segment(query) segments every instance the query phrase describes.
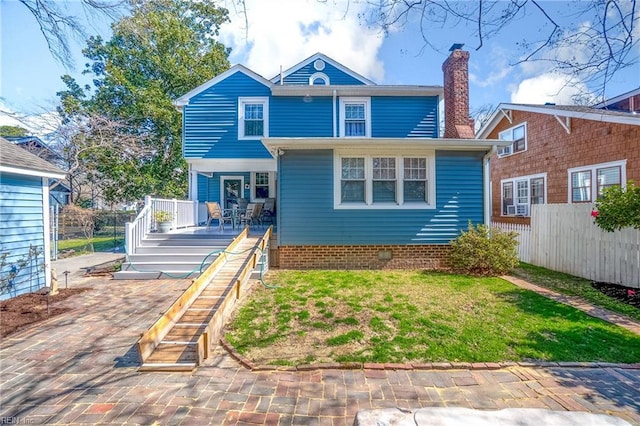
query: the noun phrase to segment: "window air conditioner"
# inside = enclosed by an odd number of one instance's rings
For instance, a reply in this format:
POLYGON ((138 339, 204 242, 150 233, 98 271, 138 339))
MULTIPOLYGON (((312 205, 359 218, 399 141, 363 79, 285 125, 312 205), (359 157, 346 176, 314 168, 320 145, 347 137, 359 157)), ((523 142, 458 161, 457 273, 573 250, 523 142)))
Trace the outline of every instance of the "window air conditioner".
POLYGON ((513 145, 510 145, 505 147, 499 148, 498 152, 498 156, 502 157, 503 156, 511 155, 512 153, 512 149, 513 145))
POLYGON ((507 208, 507 215, 515 215, 516 213, 516 206, 514 205, 508 205, 507 208))
POLYGON ((529 214, 529 205, 517 205, 516 208, 516 214, 520 216, 528 216, 529 214))

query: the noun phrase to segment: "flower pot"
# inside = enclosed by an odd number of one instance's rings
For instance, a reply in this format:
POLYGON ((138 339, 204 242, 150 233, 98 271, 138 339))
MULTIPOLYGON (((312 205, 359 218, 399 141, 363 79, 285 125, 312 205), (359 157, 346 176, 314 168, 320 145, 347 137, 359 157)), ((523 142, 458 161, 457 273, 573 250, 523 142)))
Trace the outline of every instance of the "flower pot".
POLYGON ((157 229, 159 233, 166 233, 170 231, 171 229, 172 222, 157 222, 157 229))

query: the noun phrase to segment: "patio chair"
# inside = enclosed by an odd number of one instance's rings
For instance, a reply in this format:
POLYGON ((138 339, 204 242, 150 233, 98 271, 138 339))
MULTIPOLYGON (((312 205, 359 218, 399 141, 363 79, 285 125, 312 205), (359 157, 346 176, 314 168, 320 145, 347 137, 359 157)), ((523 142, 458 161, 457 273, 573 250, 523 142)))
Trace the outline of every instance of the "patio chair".
POLYGON ((260 217, 260 221, 263 225, 267 220, 273 225, 275 225, 275 219, 276 215, 275 208, 275 198, 266 198, 260 217))
POLYGON ((219 229, 224 230, 224 223, 227 222, 233 224, 233 217, 224 215, 222 210, 217 202, 205 202, 208 214, 207 227, 208 228, 213 220, 218 220, 218 225, 219 229))
POLYGON ((239 209, 244 210, 247 208, 248 204, 248 200, 245 198, 237 198, 236 200, 239 209))
POLYGON ((261 223, 260 216, 262 209, 263 203, 249 203, 246 208, 244 212, 239 215, 238 221, 241 225, 244 224, 247 226, 252 227, 255 222, 261 223))

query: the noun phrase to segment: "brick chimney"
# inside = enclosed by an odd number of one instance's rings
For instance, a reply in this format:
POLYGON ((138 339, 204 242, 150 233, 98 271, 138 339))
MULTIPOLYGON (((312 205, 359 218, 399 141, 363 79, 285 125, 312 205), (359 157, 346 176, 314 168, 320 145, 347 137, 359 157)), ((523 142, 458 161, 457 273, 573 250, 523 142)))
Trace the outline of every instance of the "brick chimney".
POLYGON ((444 138, 474 138, 473 120, 469 116, 469 101, 468 66, 469 52, 461 50, 463 44, 454 44, 450 49, 450 54, 443 64, 442 69, 444 76, 444 99, 445 109, 444 113, 445 125, 444 138))

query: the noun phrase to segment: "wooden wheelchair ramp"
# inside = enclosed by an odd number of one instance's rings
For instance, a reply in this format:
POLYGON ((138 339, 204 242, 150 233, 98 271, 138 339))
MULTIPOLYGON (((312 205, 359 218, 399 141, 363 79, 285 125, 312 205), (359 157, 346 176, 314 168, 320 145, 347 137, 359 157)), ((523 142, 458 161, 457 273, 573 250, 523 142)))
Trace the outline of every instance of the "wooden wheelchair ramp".
POLYGON ((142 335, 137 344, 141 362, 140 371, 192 371, 206 359, 212 346, 218 342, 222 329, 236 302, 249 286, 249 277, 259 262, 267 262, 268 244, 272 231, 271 226, 262 237, 248 237, 248 227, 236 238, 198 278, 194 279, 192 283, 165 313, 142 335))

